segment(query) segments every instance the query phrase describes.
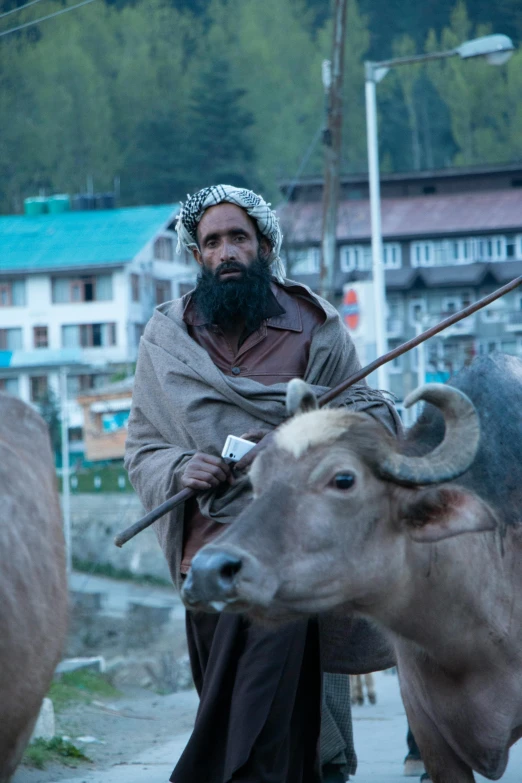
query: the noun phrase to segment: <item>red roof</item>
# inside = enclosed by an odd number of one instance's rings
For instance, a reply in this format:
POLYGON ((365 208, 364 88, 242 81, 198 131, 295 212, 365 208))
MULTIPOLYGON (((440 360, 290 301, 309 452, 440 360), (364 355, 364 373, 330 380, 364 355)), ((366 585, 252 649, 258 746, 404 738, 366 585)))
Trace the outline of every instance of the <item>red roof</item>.
MULTIPOLYGON (((522 229, 522 189, 517 189, 382 199, 381 206, 383 238, 398 238, 443 236, 481 232, 492 232, 522 229)), ((291 202, 278 210, 287 242, 293 243, 321 242, 322 202, 291 202)), ((368 200, 350 200, 341 202, 339 209, 337 236, 338 241, 369 240, 371 235, 370 222, 370 206, 368 200)))

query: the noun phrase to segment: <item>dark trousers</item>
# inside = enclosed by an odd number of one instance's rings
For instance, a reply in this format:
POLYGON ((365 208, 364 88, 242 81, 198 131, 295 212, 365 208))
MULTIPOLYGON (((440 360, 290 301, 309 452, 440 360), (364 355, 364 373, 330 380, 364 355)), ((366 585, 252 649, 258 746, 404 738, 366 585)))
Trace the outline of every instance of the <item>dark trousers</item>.
POLYGON ((321 683, 318 627, 315 621, 304 620, 275 629, 271 629, 252 623, 241 615, 187 613, 187 638, 192 671, 200 702, 193 733, 170 779, 174 783, 319 783, 317 750, 320 727, 321 683))
POLYGON ((407 739, 408 753, 408 757, 412 759, 421 760, 421 754, 416 742, 415 738, 408 724, 407 739))

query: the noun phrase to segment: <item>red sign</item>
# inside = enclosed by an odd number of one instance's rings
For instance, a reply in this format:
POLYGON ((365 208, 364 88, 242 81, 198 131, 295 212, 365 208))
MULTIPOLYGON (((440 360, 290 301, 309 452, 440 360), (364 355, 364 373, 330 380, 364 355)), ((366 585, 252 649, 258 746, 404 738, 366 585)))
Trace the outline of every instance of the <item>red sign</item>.
POLYGON ((359 326, 360 308, 358 298, 355 289, 350 289, 344 294, 342 311, 345 324, 351 330, 355 330, 359 326))

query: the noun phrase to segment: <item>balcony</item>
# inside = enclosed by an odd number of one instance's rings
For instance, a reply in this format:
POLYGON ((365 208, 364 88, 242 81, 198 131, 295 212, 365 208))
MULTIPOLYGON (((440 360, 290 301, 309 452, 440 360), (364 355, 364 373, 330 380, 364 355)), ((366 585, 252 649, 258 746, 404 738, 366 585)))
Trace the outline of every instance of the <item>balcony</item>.
POLYGON ((405 328, 405 324, 403 319, 397 318, 387 318, 386 322, 387 338, 398 338, 404 336, 405 328))
MULTIPOLYGON (((475 315, 471 315, 454 324, 446 329, 445 331, 448 336, 457 335, 474 335, 476 328, 476 319, 475 315)), ((454 313, 446 312, 440 314, 440 322, 454 313)))
MULTIPOLYGON (((445 336, 459 336, 474 335, 476 330, 476 315, 474 314, 467 317, 446 328, 444 331, 445 336)), ((423 321, 423 330, 434 327, 435 326, 450 316, 456 314, 453 312, 442 312, 437 315, 424 316, 423 321)))
POLYGON ((521 310, 509 311, 505 313, 505 331, 510 332, 522 332, 522 308, 521 310))

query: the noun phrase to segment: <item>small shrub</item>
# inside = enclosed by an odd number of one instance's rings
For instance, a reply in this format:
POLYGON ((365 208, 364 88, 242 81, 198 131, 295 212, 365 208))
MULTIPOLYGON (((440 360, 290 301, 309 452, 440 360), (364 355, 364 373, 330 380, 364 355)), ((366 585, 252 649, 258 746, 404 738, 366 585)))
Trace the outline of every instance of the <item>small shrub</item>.
POLYGON ((102 576, 118 580, 129 581, 137 583, 158 586, 172 587, 172 583, 167 579, 150 575, 138 575, 125 568, 117 568, 109 563, 94 563, 73 556, 72 561, 73 569, 76 571, 102 576))
POLYGON ((78 748, 70 742, 57 735, 50 740, 37 739, 27 747, 23 760, 24 764, 40 769, 44 769, 47 763, 59 761, 67 765, 67 761, 72 759, 90 762, 91 760, 78 748))
POLYGON ((93 696, 99 696, 107 698, 118 698, 121 694, 109 681, 104 675, 84 669, 62 674, 59 679, 55 680, 51 685, 49 696, 52 700, 56 712, 60 712, 69 705, 76 702, 89 702, 93 696))

